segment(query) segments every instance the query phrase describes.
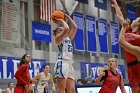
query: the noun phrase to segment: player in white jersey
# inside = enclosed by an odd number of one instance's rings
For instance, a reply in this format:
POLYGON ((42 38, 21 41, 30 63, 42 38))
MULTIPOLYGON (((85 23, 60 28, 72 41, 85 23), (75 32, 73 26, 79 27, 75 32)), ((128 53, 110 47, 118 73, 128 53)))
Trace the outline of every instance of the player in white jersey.
POLYGON ((49 64, 46 64, 44 67, 44 72, 42 72, 38 74, 33 78, 32 79, 32 80, 37 81, 38 81, 37 84, 37 88, 36 93, 44 93, 44 89, 46 85, 48 82, 49 80, 52 86, 52 90, 55 91, 55 87, 52 75, 48 72, 50 72, 50 68, 49 64))
POLYGON ((58 59, 56 63, 54 68, 56 81, 57 85, 57 89, 58 93, 65 93, 65 88, 67 91, 67 93, 75 93, 75 84, 74 79, 75 81, 74 74, 74 70, 72 64, 73 63, 72 52, 73 48, 71 42, 73 39, 75 35, 77 30, 77 26, 73 20, 72 21, 71 17, 65 14, 66 18, 69 22, 71 26, 71 30, 70 30, 68 25, 65 21, 61 19, 57 19, 57 24, 60 25, 60 24, 64 26, 63 27, 59 27, 53 31, 55 36, 54 39, 55 43, 58 47, 59 51, 58 55, 58 59))
POLYGON ((9 82, 8 84, 8 88, 6 88, 5 93, 14 93, 14 86, 13 82, 9 82))

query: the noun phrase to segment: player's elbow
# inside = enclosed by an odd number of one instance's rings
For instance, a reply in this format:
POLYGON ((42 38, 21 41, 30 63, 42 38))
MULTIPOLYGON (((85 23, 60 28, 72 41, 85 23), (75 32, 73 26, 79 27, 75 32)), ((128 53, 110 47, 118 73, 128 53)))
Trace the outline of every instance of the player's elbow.
POLYGON ((121 39, 119 39, 118 42, 120 45, 122 44, 121 39))
POLYGON ((123 44, 123 40, 124 39, 120 38, 119 37, 118 42, 121 46, 123 44))
POLYGON ((69 27, 65 27, 64 29, 65 31, 69 31, 70 30, 69 27))
MULTIPOLYGON (((140 47, 137 49, 136 50, 135 54, 138 55, 140 54, 140 47)), ((140 59, 139 55, 138 58, 139 59, 140 59)))
POLYGON ((18 76, 17 71, 14 76, 17 77, 18 76))
POLYGON ((76 26, 72 28, 74 32, 75 31, 76 32, 78 27, 76 26))
POLYGON ((73 28, 77 30, 78 26, 76 25, 75 24, 73 28))

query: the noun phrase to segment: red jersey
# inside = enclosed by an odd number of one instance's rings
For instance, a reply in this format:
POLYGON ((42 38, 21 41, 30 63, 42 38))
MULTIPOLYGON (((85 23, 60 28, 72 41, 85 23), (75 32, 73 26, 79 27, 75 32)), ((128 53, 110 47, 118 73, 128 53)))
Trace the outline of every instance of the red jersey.
POLYGON ((29 81, 30 77, 28 66, 24 64, 22 64, 18 69, 15 74, 15 78, 17 79, 17 83, 15 89, 14 88, 14 93, 28 93, 26 89, 24 87, 25 85, 29 85, 29 81))
POLYGON ((115 74, 109 70, 108 69, 106 77, 104 78, 103 85, 99 92, 100 93, 116 93, 117 88, 119 85, 121 81, 121 75, 119 73, 115 74))
POLYGON ((26 85, 27 84, 28 86, 30 77, 28 66, 24 64, 22 65, 18 68, 18 69, 15 74, 15 78, 17 79, 17 84, 21 84, 26 85))
MULTIPOLYGON (((133 54, 129 52, 128 53, 125 49, 125 55, 127 63, 129 63, 137 60, 137 57, 133 54)), ((135 40, 128 39, 127 35, 126 38, 125 36, 126 41, 135 46, 140 46, 140 40, 135 39, 135 40)), ((127 33, 139 34, 140 36, 140 31, 138 32, 133 32, 135 33, 132 32, 132 28, 130 27, 129 26, 126 30, 126 34, 127 33)))

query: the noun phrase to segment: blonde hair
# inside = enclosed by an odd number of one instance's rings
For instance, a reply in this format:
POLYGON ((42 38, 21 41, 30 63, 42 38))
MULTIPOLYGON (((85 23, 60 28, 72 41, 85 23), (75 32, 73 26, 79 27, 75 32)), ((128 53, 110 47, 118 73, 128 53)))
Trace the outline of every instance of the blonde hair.
POLYGON ((117 58, 111 57, 113 58, 109 58, 108 60, 109 62, 109 59, 114 59, 117 64, 118 64, 118 62, 117 58))

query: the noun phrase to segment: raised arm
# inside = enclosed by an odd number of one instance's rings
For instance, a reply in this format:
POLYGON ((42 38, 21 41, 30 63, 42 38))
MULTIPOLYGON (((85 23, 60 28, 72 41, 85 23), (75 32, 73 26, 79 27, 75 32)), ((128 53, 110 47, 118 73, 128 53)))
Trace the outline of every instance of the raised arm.
MULTIPOLYGON (((63 27, 63 31, 62 31, 58 34, 56 35, 55 40, 56 45, 57 44, 61 43, 61 42, 68 33, 69 31, 69 27, 67 23, 63 20, 61 19, 57 19, 57 24, 64 26, 63 27)), ((58 28, 58 30, 59 30, 59 29, 58 28)))
POLYGON ((112 1, 114 4, 116 12, 116 16, 120 24, 123 25, 124 21, 125 21, 122 13, 119 6, 118 5, 116 0, 112 0, 112 1))
POLYGON ((71 28, 70 32, 68 36, 70 38, 71 42, 75 36, 75 35, 77 31, 77 26, 75 22, 71 19, 71 17, 65 14, 66 15, 66 19, 68 19, 70 23, 71 27, 72 25, 72 30, 71 28))
POLYGON ((105 76, 104 68, 101 67, 99 71, 99 77, 95 79, 95 84, 100 84, 101 81, 103 76, 105 76))
POLYGON ((135 46, 129 43, 125 40, 125 31, 127 26, 124 25, 121 29, 119 36, 119 43, 121 46, 123 48, 129 52, 135 55, 136 57, 137 55, 137 57, 140 61, 140 47, 139 46, 135 46))

